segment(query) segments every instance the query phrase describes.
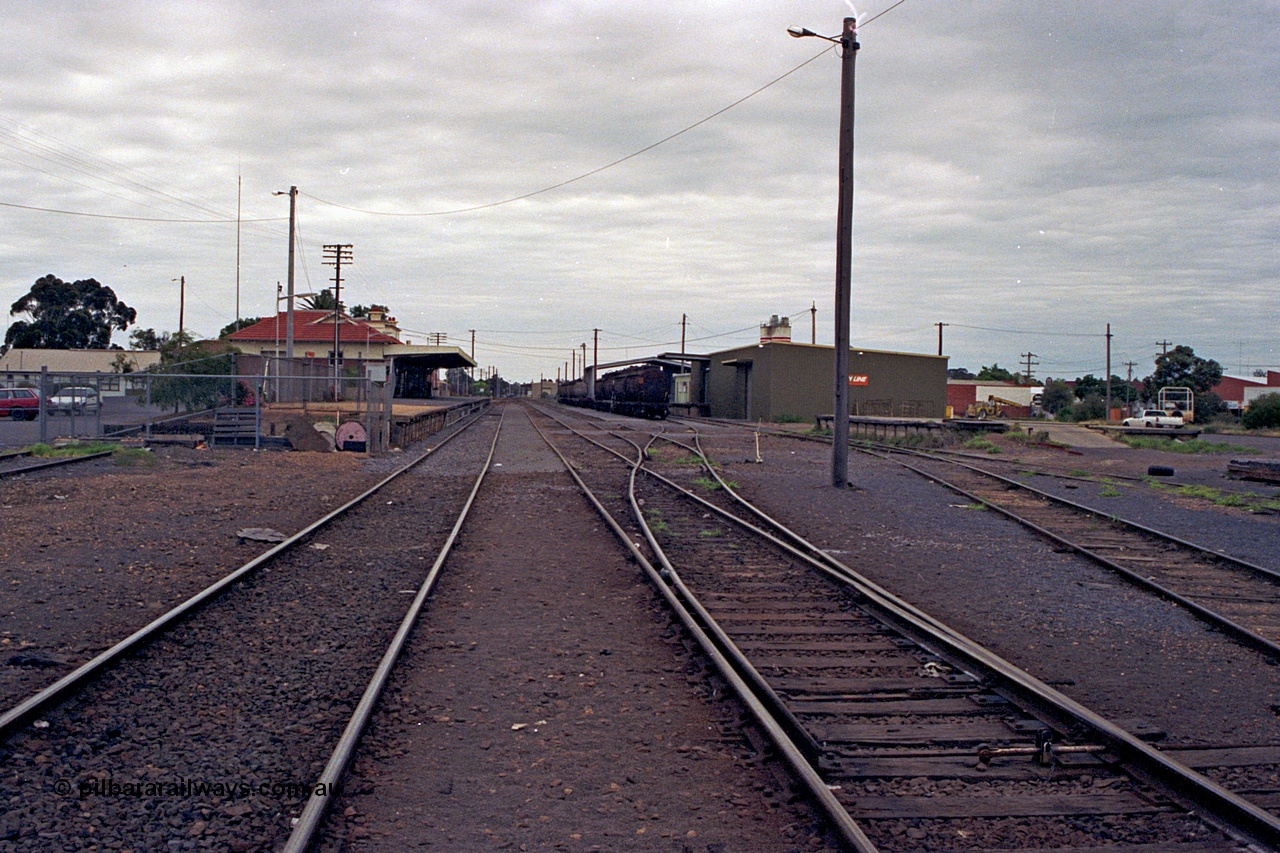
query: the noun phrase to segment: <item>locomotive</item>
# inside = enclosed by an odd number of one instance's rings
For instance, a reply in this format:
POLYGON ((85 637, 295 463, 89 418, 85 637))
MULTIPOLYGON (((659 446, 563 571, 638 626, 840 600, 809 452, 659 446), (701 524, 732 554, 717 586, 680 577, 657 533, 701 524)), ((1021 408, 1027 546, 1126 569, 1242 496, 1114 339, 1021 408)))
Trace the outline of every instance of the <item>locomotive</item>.
POLYGON ((668 416, 672 382, 671 374, 658 365, 638 365, 610 372, 597 378, 594 397, 588 396, 585 380, 579 380, 563 385, 558 401, 564 404, 650 419, 664 419, 668 416))

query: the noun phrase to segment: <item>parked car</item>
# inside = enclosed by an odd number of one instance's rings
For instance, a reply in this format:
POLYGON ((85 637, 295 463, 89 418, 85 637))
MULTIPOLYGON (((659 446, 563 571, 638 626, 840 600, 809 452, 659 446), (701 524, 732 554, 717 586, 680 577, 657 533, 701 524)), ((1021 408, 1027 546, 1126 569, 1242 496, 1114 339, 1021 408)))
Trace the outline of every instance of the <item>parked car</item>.
POLYGON ((88 387, 68 387, 60 390, 49 399, 49 411, 53 413, 80 414, 96 412, 100 405, 97 395, 96 389, 88 387))
POLYGON ((1185 422, 1181 413, 1176 411, 1170 412, 1158 409, 1147 409, 1137 416, 1127 418, 1122 421, 1123 426, 1128 427, 1162 428, 1167 427, 1175 428, 1184 426, 1185 422))
POLYGON ((12 389, 0 389, 0 418, 7 417, 17 420, 35 420, 39 414, 40 399, 38 394, 35 390, 26 388, 14 388, 12 389))

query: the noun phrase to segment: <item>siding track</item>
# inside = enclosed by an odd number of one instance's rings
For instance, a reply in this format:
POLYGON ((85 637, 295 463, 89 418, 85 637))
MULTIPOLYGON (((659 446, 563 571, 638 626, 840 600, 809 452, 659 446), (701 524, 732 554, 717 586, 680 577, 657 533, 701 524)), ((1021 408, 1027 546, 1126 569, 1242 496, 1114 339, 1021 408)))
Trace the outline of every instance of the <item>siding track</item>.
POLYGON ((356 499, 247 564, 45 690, 0 716, 0 850, 103 849, 275 849, 289 834, 310 793, 334 788, 344 759, 326 752, 349 743, 342 730, 370 704, 395 648, 432 581, 431 560, 451 543, 477 479, 474 460, 496 439, 498 417, 483 413, 356 499), (362 696, 361 687, 372 674, 374 685, 362 696))
POLYGON ((1226 555, 1197 544, 1038 490, 1024 483, 963 461, 916 452, 890 451, 863 451, 895 462, 970 499, 994 509, 1111 570, 1129 582, 1176 603, 1245 644, 1280 660, 1280 573, 1266 567, 1226 555))
MULTIPOLYGON (((632 524, 641 526, 649 551, 636 547, 633 531, 622 531, 639 559, 650 560, 652 575, 703 645, 732 668, 738 685, 769 720, 763 723, 797 775, 818 777, 811 795, 832 794, 858 831, 844 833, 851 847, 860 850, 1225 850, 1274 848, 1280 838, 1280 822, 1264 811, 1234 796, 883 590, 735 498, 688 433, 626 441, 617 422, 566 414, 576 435, 594 445, 560 439, 566 457, 584 471, 603 465, 604 448, 621 454, 632 467, 628 492, 632 524)), ((619 485, 583 474, 589 486, 614 495, 619 485)))

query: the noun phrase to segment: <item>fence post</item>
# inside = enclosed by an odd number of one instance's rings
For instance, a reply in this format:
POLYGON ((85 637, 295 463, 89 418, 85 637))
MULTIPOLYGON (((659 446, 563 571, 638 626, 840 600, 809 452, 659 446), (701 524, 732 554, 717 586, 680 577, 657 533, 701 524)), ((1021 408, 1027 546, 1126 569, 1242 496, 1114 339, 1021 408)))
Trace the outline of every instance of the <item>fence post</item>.
POLYGON ((151 435, 152 412, 150 412, 151 404, 151 375, 149 372, 146 377, 145 388, 145 396, 146 404, 144 416, 145 433, 144 443, 149 446, 151 435))
POLYGON ((40 417, 40 442, 44 444, 48 444, 48 425, 47 418, 49 414, 48 375, 48 370, 47 366, 41 366, 40 393, 41 400, 40 417))
POLYGON ((261 448, 261 405, 262 385, 259 383, 256 388, 254 396, 255 402, 255 440, 254 447, 256 451, 261 448))

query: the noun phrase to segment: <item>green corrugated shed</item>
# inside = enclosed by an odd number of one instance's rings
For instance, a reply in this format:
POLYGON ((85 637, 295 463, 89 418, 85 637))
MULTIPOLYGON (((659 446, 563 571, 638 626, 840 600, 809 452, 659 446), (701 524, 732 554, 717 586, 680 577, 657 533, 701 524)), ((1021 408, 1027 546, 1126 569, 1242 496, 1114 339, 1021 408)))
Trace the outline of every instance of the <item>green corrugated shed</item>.
MULTIPOLYGON (((833 347, 781 342, 767 342, 713 353, 710 358, 707 395, 711 416, 758 421, 813 420, 816 415, 833 413, 833 347)), ((946 405, 947 356, 850 349, 850 414, 866 416, 923 418, 944 417, 946 405)))

